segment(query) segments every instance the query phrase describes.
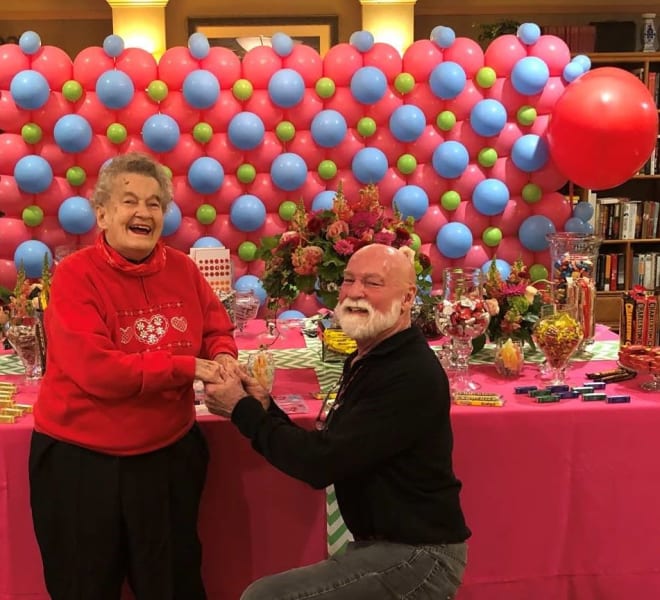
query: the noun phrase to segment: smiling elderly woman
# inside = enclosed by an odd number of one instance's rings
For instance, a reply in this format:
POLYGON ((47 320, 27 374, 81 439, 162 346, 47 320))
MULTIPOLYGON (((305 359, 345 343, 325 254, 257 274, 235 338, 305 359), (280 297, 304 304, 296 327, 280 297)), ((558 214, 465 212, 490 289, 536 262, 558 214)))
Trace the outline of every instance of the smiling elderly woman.
POLYGON ((206 474, 208 450, 195 420, 193 380, 216 381, 221 363, 230 370, 237 364, 232 324, 224 308, 191 259, 161 242, 165 211, 172 198, 170 182, 164 168, 148 156, 134 153, 116 157, 101 171, 92 201, 100 230, 96 244, 65 257, 57 266, 45 315, 48 365, 34 410, 35 423, 30 456, 31 501, 34 525, 42 556, 47 588, 52 599, 90 598, 117 599, 126 576, 137 597, 204 599, 205 595, 200 573, 201 549, 196 531, 199 501, 206 474))

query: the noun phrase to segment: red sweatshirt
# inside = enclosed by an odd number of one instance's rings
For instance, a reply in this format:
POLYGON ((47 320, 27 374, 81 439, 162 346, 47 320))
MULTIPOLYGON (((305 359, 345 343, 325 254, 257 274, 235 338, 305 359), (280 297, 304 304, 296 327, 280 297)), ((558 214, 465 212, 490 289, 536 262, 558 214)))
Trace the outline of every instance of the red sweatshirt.
POLYGON ((167 446, 183 436, 194 422, 194 357, 211 358, 222 352, 237 356, 232 324, 224 308, 192 260, 181 252, 159 242, 148 261, 136 265, 126 260, 105 244, 102 233, 96 245, 79 251, 65 258, 57 267, 52 284, 50 302, 45 312, 45 327, 47 343, 47 367, 34 410, 35 429, 52 437, 101 452, 116 455, 141 454, 167 446))

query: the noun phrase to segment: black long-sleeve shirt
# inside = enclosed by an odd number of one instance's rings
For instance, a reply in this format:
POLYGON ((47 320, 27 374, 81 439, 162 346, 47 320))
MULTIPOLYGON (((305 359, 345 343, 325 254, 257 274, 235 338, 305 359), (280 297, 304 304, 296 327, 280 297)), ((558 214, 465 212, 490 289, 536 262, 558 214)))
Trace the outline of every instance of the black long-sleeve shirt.
POLYGON ((371 538, 411 544, 437 544, 462 542, 470 536, 459 502, 460 482, 453 473, 452 462, 453 439, 449 415, 450 399, 447 377, 422 334, 415 326, 389 337, 358 361, 348 356, 342 377, 344 384, 326 429, 322 431, 308 431, 294 424, 273 404, 266 412, 257 400, 249 396, 239 401, 232 414, 232 420, 243 434, 252 440, 253 447, 278 469, 317 488, 334 484, 340 509, 348 527, 356 538, 371 538))

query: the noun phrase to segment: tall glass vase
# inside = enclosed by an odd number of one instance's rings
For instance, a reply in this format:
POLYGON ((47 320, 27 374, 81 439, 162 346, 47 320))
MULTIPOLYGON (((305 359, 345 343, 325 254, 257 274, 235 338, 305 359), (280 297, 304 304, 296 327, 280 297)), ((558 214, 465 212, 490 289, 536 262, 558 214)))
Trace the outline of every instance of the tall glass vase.
POLYGON ((38 317, 34 315, 18 315, 10 312, 9 320, 5 326, 5 331, 6 337, 10 344, 21 361, 25 372, 25 382, 30 383, 38 381, 42 375, 42 366, 40 356, 40 351, 37 328, 40 326, 38 317))
POLYGON ((551 265, 551 279, 554 284, 555 303, 559 306, 566 305, 575 305, 577 313, 577 319, 583 329, 583 337, 581 348, 593 342, 595 334, 595 300, 596 296, 595 277, 595 269, 598 253, 602 238, 598 235, 567 232, 560 232, 545 235, 549 245, 551 265))
POLYGON ((482 335, 488 326, 489 316, 483 297, 483 272, 477 268, 445 268, 443 272, 443 296, 436 308, 436 322, 440 331, 451 338, 451 345, 453 354, 454 374, 452 385, 453 391, 473 391, 480 387, 478 383, 472 380, 469 374, 469 360, 472 350, 472 339, 482 335))

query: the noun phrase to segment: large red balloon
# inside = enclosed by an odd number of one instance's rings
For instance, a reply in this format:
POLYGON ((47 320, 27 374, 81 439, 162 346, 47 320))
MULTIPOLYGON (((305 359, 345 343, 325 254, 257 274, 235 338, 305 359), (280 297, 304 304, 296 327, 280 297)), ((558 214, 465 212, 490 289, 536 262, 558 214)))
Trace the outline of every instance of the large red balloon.
POLYGON ((637 77, 622 69, 611 67, 602 67, 586 73, 569 85, 565 92, 558 100, 549 122, 547 139, 552 157, 560 171, 569 179, 581 186, 594 189, 607 189, 622 184, 639 170, 649 157, 655 145, 658 132, 658 113, 652 94, 637 77))

